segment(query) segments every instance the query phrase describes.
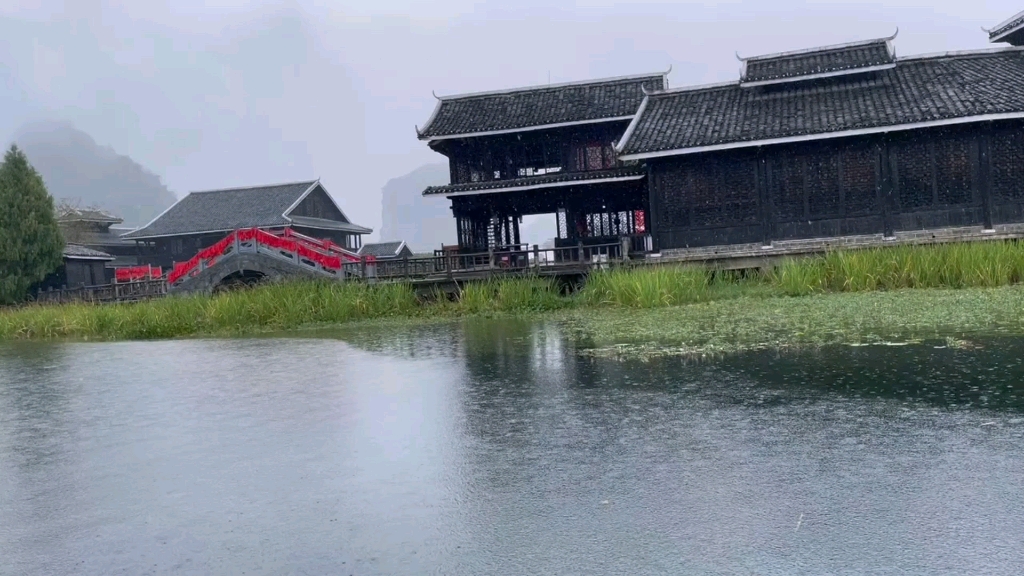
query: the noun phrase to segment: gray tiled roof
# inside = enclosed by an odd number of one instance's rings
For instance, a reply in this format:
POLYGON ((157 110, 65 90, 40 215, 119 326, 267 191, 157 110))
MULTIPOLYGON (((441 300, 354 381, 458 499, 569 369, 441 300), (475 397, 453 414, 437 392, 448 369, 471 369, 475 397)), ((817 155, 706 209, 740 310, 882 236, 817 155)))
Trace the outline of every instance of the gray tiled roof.
POLYGON ((666 88, 664 73, 648 75, 557 85, 440 98, 432 117, 418 133, 421 139, 519 129, 574 122, 596 121, 633 116, 644 97, 643 88, 650 91, 666 88))
POLYGON ((745 60, 745 71, 741 81, 746 83, 790 79, 797 79, 804 76, 832 73, 848 72, 863 68, 892 64, 895 60, 889 48, 887 40, 883 39, 849 45, 824 48, 796 53, 781 54, 772 56, 749 58, 745 60))
POLYGON ((99 232, 91 231, 83 231, 75 240, 90 246, 110 246, 127 245, 134 246, 134 242, 121 237, 134 230, 130 228, 124 228, 112 227, 104 231, 99 232))
POLYGON ((66 244, 63 250, 63 257, 66 259, 104 260, 110 261, 114 260, 114 256, 101 251, 74 244, 66 244))
POLYGON ((548 175, 536 176, 503 180, 498 180, 429 187, 423 192, 424 196, 474 192, 478 191, 482 193, 494 190, 509 188, 519 188, 542 185, 567 184, 574 182, 640 176, 646 175, 645 168, 636 166, 628 166, 596 171, 572 172, 565 172, 548 175))
POLYGON ((358 256, 372 256, 378 258, 398 255, 404 243, 401 241, 392 241, 394 242, 371 243, 363 245, 358 252, 358 256))
POLYGON ((748 88, 737 83, 697 89, 667 91, 650 96, 642 114, 634 123, 632 132, 621 146, 621 155, 643 154, 804 136, 811 137, 858 129, 881 129, 889 126, 999 114, 1024 113, 1024 49, 1006 48, 1000 50, 898 59, 894 68, 877 72, 870 77, 844 77, 807 83, 748 88))
POLYGON ((123 222, 121 218, 101 210, 91 209, 79 209, 75 208, 70 210, 65 213, 58 216, 57 221, 64 222, 81 221, 117 224, 123 222))
POLYGON ((124 235, 125 238, 141 238, 209 232, 227 231, 241 228, 287 226, 290 222, 283 214, 317 181, 306 181, 294 183, 191 193, 144 227, 124 235))

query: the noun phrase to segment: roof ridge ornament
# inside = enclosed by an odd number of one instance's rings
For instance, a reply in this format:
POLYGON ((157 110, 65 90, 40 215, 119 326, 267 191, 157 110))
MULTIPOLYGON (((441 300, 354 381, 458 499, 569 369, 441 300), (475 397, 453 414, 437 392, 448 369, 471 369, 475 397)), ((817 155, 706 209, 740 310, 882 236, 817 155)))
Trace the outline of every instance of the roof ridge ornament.
POLYGON ((439 101, 440 101, 443 99, 437 95, 435 90, 432 90, 432 93, 433 97, 439 101))
POLYGON ((897 26, 895 31, 891 36, 884 38, 888 41, 892 41, 898 36, 899 32, 899 27, 897 26))

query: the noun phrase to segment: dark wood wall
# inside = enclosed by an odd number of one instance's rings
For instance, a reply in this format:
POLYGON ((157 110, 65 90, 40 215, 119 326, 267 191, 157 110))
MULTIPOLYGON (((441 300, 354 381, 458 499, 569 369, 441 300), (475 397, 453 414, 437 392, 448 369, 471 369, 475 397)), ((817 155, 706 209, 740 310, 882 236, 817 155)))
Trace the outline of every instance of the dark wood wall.
POLYGON ((291 212, 291 215, 317 218, 347 223, 348 221, 330 198, 324 189, 318 186, 291 212))
POLYGON ((623 134, 628 122, 617 121, 586 125, 444 141, 435 146, 437 150, 449 157, 451 184, 512 179, 559 172, 578 172, 610 168, 618 165, 612 143, 623 134))
POLYGON ((104 261, 90 260, 78 260, 66 259, 64 263, 64 287, 72 288, 73 287, 102 285, 109 282, 104 261))
POLYGON ((945 129, 925 130, 887 135, 701 154, 654 160, 649 163, 649 192, 656 249, 877 233, 973 225, 1024 222, 1024 123, 985 124, 945 129))

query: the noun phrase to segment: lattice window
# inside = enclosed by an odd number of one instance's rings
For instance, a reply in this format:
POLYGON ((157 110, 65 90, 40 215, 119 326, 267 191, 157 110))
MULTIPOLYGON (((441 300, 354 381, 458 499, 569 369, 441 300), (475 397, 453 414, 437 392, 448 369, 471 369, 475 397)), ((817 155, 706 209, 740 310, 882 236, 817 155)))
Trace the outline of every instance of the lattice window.
POLYGON ((565 208, 559 208, 556 213, 556 228, 557 238, 562 239, 569 239, 569 231, 567 225, 567 216, 565 208))
POLYGON ((455 163, 455 171, 456 181, 453 183, 464 183, 470 181, 470 168, 468 163, 464 160, 458 159, 460 160, 453 160, 455 163))
POLYGON ((802 157, 785 155, 773 159, 771 167, 771 184, 770 188, 776 214, 780 220, 798 220, 806 218, 805 205, 805 163, 802 157))
POLYGON ((1017 129, 998 132, 994 134, 991 140, 991 185, 993 198, 1003 201, 1019 201, 1024 200, 1024 131, 1017 129))
POLYGON ((970 204, 973 200, 973 177, 972 158, 970 141, 962 139, 944 139, 935 143, 935 162, 938 199, 940 204, 951 205, 970 204))
POLYGON ((843 150, 841 159, 842 177, 841 183, 845 205, 846 216, 863 215, 875 213, 879 210, 877 194, 878 162, 878 150, 873 148, 856 148, 843 150))
POLYGON ((837 216, 841 213, 842 199, 839 177, 839 156, 833 153, 825 152, 824 154, 806 157, 806 185, 808 197, 809 216, 816 217, 837 216))
POLYGON ((935 205, 935 185, 933 156, 930 152, 930 146, 922 142, 914 142, 895 146, 891 149, 895 159, 895 180, 897 184, 900 209, 905 212, 935 205))
POLYGON ((594 145, 588 145, 586 148, 586 170, 601 170, 604 166, 603 148, 599 143, 594 145))
POLYGON ((635 232, 641 234, 646 233, 647 229, 646 224, 646 212, 642 210, 634 211, 634 224, 635 232))
POLYGON ((617 158, 614 147, 609 144, 604 147, 604 164, 605 168, 610 168, 614 167, 617 163, 617 158))

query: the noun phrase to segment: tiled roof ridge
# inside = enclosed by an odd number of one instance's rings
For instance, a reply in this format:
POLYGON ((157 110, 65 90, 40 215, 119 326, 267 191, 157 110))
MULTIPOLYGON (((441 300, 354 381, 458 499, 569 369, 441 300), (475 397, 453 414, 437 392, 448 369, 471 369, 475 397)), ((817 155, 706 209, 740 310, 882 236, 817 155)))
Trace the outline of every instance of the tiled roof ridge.
POLYGON ((1009 52, 1024 52, 1024 46, 1002 46, 1000 47, 973 49, 942 52, 925 53, 906 56, 900 56, 896 58, 897 63, 909 62, 926 60, 955 59, 975 57, 981 57, 993 54, 1009 52))
POLYGON ((465 100, 469 99, 534 92, 541 92, 549 90, 556 90, 566 88, 607 85, 632 82, 643 79, 662 79, 671 71, 671 67, 669 71, 585 80, 574 81, 552 84, 537 85, 496 90, 466 93, 443 96, 434 96, 441 101, 465 100))
POLYGON ((206 194, 224 192, 240 191, 245 190, 259 190, 263 189, 297 185, 304 184, 311 186, 320 181, 319 178, 312 180, 303 180, 288 182, 284 182, 262 185, 253 185, 224 188, 211 189, 194 191, 189 192, 189 194, 206 194))
POLYGON ((725 89, 735 87, 741 82, 737 80, 705 84, 700 85, 684 86, 668 89, 651 91, 646 94, 650 97, 655 97, 673 95, 686 92, 710 91, 718 89, 725 89))

